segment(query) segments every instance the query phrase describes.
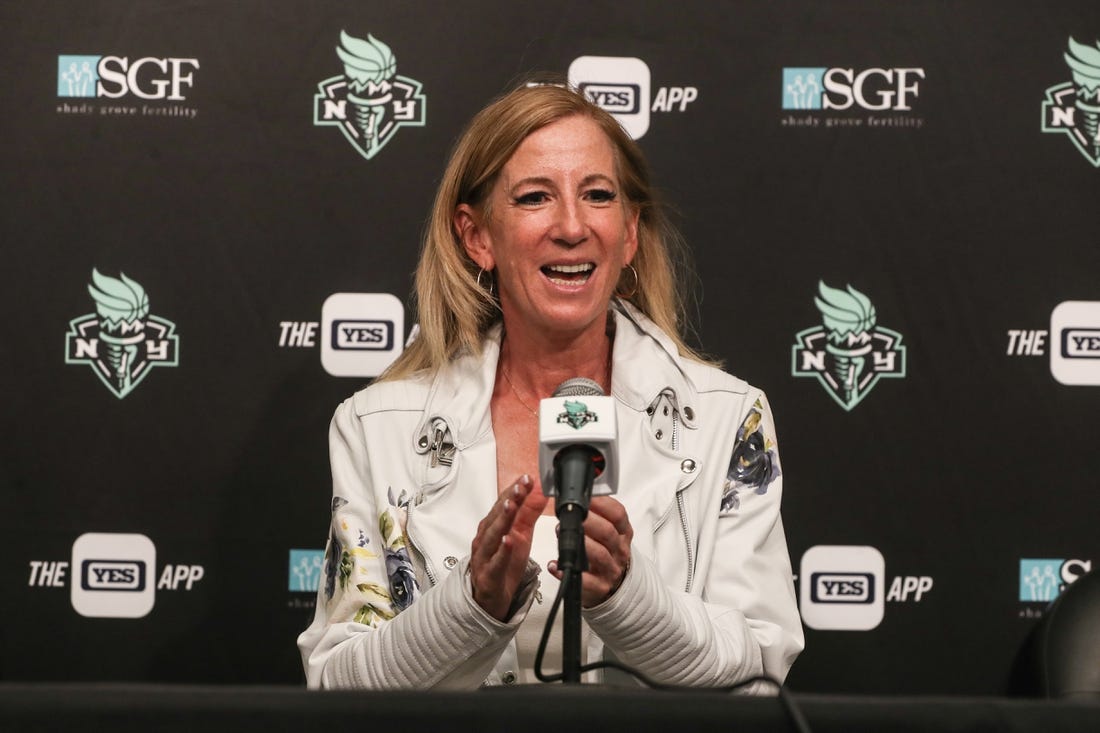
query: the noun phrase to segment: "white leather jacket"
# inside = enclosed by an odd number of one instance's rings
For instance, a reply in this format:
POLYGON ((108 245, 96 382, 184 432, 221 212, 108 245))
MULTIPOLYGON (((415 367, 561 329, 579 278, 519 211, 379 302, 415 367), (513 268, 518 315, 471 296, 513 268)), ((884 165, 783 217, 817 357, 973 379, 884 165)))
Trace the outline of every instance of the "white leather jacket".
MULTIPOLYGON (((631 305, 616 301, 611 390, 616 402, 620 464, 618 499, 625 507, 634 530, 631 566, 620 588, 604 603, 583 613, 591 632, 588 660, 607 654, 662 683, 698 686, 730 685, 763 673, 782 681, 804 642, 780 512, 782 480, 770 411, 762 392, 717 369, 680 357, 668 337, 631 305)), ((471 539, 497 496, 496 453, 490 410, 500 344, 500 327, 488 336, 482 354, 460 357, 433 376, 373 384, 339 406, 331 425, 332 523, 314 621, 298 640, 309 687, 468 689, 515 680, 516 656, 512 637, 530 607, 538 568, 532 563, 513 618, 502 624, 473 602, 467 570, 471 539)))

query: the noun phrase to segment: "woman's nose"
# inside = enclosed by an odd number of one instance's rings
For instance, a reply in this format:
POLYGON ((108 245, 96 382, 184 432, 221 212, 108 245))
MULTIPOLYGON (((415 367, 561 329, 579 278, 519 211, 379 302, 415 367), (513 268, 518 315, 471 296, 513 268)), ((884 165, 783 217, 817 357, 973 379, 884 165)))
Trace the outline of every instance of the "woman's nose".
POLYGON ((570 247, 578 245, 587 238, 588 229, 581 207, 575 202, 563 201, 558 208, 557 215, 553 237, 556 242, 570 247))

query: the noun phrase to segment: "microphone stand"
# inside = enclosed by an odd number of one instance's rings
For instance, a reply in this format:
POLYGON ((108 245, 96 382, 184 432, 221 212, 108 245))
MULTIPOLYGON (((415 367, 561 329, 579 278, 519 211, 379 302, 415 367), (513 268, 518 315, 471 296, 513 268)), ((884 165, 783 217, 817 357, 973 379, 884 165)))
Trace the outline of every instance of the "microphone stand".
POLYGON ((566 585, 563 601, 562 638, 562 681, 567 684, 580 684, 581 650, 581 595, 583 571, 587 569, 583 527, 576 519, 584 520, 576 506, 571 504, 566 507, 561 523, 559 546, 559 564, 563 573, 563 581, 566 585), (562 551, 561 544, 572 544, 567 541, 563 542, 569 535, 578 539, 577 546, 572 558, 566 559, 570 553, 562 551), (566 532, 566 523, 576 524, 576 529, 566 532))
POLYGON ((563 581, 566 585, 563 597, 562 642, 562 681, 567 684, 580 684, 581 634, 581 602, 582 574, 587 568, 583 523, 587 515, 595 473, 592 448, 581 445, 572 445, 561 450, 555 457, 555 481, 557 485, 556 513, 560 523, 558 564, 563 574, 563 581))

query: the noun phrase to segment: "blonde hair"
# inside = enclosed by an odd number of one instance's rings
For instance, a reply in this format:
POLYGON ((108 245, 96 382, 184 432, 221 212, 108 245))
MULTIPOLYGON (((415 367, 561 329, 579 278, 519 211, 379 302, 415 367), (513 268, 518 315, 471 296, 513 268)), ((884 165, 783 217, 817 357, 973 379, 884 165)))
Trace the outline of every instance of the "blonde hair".
POLYGON ((479 282, 480 268, 468 257, 452 220, 459 203, 485 210, 490 192, 506 162, 530 134, 558 120, 579 114, 594 120, 613 144, 622 192, 628 205, 639 212, 638 247, 632 264, 638 276, 625 271, 618 291, 634 291, 619 297, 632 303, 672 338, 683 356, 704 360, 683 342, 686 309, 682 295, 690 266, 683 240, 668 221, 654 196, 645 159, 639 147, 612 116, 573 89, 556 83, 521 86, 490 103, 473 118, 456 144, 442 178, 425 231, 420 258, 415 277, 415 292, 420 334, 379 379, 399 379, 424 370, 434 371, 460 353, 480 353, 485 334, 502 317, 493 293, 479 282))

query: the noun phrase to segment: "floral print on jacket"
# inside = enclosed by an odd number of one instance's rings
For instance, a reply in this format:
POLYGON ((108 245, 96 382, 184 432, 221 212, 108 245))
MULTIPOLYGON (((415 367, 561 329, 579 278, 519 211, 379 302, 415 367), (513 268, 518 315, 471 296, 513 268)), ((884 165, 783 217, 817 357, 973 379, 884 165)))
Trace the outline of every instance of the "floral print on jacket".
POLYGON ((349 502, 338 495, 332 501, 333 522, 325 562, 325 598, 329 603, 338 602, 343 605, 350 601, 358 605, 353 621, 375 628, 409 606, 421 593, 410 557, 406 533, 408 497, 404 490, 396 498, 391 487, 387 492, 389 504, 379 514, 376 533, 348 524, 349 518, 341 515, 339 510, 349 502), (382 558, 386 578, 376 577, 372 569, 379 566, 375 561, 382 558), (372 536, 381 540, 381 547, 376 551, 372 546, 372 536))
POLYGON ((748 488, 754 489, 757 494, 765 494, 772 482, 782 474, 774 440, 764 434, 762 422, 764 406, 758 398, 737 432, 732 457, 723 488, 720 511, 726 513, 740 509, 739 491, 748 488))

